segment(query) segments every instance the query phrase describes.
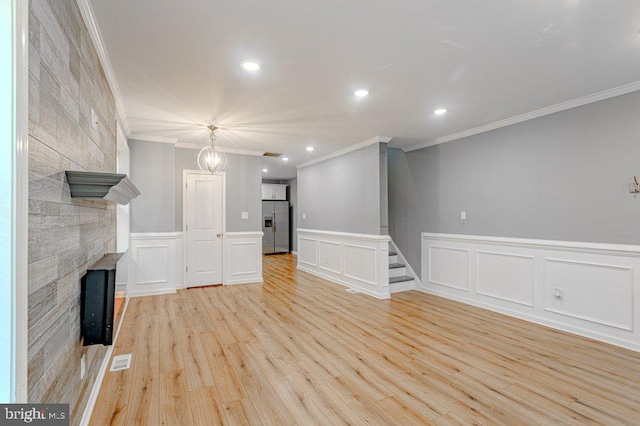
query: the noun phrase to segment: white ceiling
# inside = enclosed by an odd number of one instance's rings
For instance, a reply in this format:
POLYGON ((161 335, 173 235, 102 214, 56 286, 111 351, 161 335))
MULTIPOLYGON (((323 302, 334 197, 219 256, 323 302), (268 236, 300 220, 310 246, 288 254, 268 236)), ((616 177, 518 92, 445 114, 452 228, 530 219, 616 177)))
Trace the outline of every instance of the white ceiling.
POLYGON ((378 135, 393 137, 390 146, 406 147, 640 80, 640 1, 628 0, 396 0, 306 0, 180 0, 90 0, 121 91, 132 134, 178 139, 181 143, 208 143, 206 125, 213 121, 221 127, 218 143, 231 148, 286 153, 294 166, 307 160, 306 145, 314 145, 313 157, 323 155, 378 135), (239 67, 244 59, 261 61, 262 69, 252 74, 239 67), (359 88, 369 89, 370 96, 358 100, 352 93, 359 88), (430 112, 442 106, 450 112, 437 118, 430 112))

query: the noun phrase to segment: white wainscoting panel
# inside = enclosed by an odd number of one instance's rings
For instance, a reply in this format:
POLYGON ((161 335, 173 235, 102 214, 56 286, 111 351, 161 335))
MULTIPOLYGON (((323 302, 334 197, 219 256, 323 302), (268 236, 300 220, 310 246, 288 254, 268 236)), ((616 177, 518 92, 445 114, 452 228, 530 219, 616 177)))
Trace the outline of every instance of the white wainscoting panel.
POLYGON ((370 247, 345 243, 343 245, 344 249, 345 269, 344 276, 372 286, 376 286, 376 276, 377 270, 376 266, 377 260, 377 251, 375 247, 370 247))
POLYGON ((305 271, 357 290, 361 292, 382 299, 390 298, 389 290, 388 249, 390 238, 385 235, 357 234, 315 230, 298 229, 298 269, 305 271))
POLYGON ((131 297, 171 293, 175 292, 177 288, 182 288, 181 279, 182 263, 182 233, 177 232, 169 233, 132 233, 130 238, 129 261, 128 267, 129 275, 127 295, 131 297))
POLYGON ((319 240, 318 243, 319 268, 332 273, 338 274, 342 274, 342 258, 341 253, 342 247, 341 243, 334 241, 319 240))
POLYGON ((640 352, 640 246, 505 238, 422 233, 422 281, 421 290, 577 334, 635 350, 640 352))
POLYGON ((544 304, 545 310, 623 329, 633 331, 633 269, 628 266, 620 266, 599 264, 547 258, 544 265, 545 274, 544 297, 544 304), (553 292, 557 289, 562 293, 561 297, 555 298, 553 292))
POLYGON ((428 278, 429 282, 442 286, 444 286, 465 291, 469 291, 469 250, 465 249, 435 246, 429 246, 429 260, 431 267, 428 269, 429 273, 428 278))
POLYGON ((263 234, 260 230, 259 232, 228 232, 224 234, 223 267, 223 284, 228 285, 232 284, 259 283, 263 282, 262 269, 262 238, 263 234))
POLYGON ((512 254, 482 251, 476 251, 476 293, 529 306, 534 306, 535 298, 535 261, 533 257, 512 254))
POLYGON ((298 262, 305 264, 311 267, 318 267, 318 260, 317 245, 318 243, 316 239, 302 237, 298 236, 298 262))

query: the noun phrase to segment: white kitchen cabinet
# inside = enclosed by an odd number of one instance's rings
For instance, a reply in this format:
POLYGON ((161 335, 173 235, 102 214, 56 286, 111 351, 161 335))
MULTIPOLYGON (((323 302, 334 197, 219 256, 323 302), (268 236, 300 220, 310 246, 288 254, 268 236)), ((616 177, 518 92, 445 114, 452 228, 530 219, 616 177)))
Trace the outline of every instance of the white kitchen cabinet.
POLYGON ((286 200, 286 189, 287 185, 275 184, 262 184, 262 200, 286 200))

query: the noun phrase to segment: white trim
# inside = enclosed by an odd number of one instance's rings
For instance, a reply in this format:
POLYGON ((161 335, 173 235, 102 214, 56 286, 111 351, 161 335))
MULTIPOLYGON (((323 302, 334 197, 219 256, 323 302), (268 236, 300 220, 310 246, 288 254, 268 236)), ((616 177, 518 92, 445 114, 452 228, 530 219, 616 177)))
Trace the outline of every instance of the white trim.
POLYGON ((12 5, 13 18, 14 66, 13 113, 14 137, 12 141, 15 148, 13 162, 14 181, 12 189, 14 224, 12 235, 14 256, 12 260, 13 267, 12 292, 12 318, 13 322, 11 388, 11 403, 26 403, 28 399, 28 287, 28 144, 29 137, 28 130, 28 40, 29 2, 25 0, 13 0, 12 5))
POLYGON ((178 138, 167 137, 152 135, 138 134, 134 133, 134 134, 129 135, 129 139, 134 140, 150 142, 154 142, 171 144, 175 145, 178 141, 178 138))
POLYGON ((82 417, 80 421, 80 426, 85 426, 89 424, 101 387, 105 375, 120 332, 123 324, 130 298, 127 296, 120 321, 112 344, 108 348, 94 383, 82 417))
POLYGON ((640 90, 640 81, 636 81, 631 83, 606 90, 568 101, 549 106, 536 110, 466 130, 419 143, 408 147, 402 148, 404 152, 408 152, 440 144, 493 130, 537 118, 581 106, 634 92, 640 90))
MULTIPOLYGON (((235 148, 220 146, 216 143, 216 149, 222 152, 233 154, 253 156, 264 156, 265 151, 248 150, 244 149, 235 148)), ((200 150, 209 144, 203 144, 184 142, 179 142, 179 141, 175 143, 175 147, 178 148, 200 150)))
POLYGON ((297 256, 298 252, 297 254, 297 251, 292 251, 294 250, 290 251, 290 254, 297 256))
POLYGON ((384 136, 376 136, 366 140, 349 146, 340 150, 334 152, 311 160, 300 164, 296 166, 297 170, 323 161, 340 156, 376 143, 387 143, 393 138, 384 136))
MULTIPOLYGON (((187 232, 186 228, 187 224, 187 174, 211 175, 208 171, 183 169, 183 178, 182 182, 183 194, 183 232, 181 233, 182 239, 182 260, 183 258, 181 276, 183 277, 182 282, 182 288, 187 288, 187 273, 186 269, 188 264, 187 253, 187 232)), ((226 171, 219 174, 222 178, 222 260, 222 276, 224 281, 225 250, 224 250, 226 239, 226 171)))
POLYGON ((108 53, 102 39, 99 28, 95 19, 95 16, 89 0, 77 0, 77 4, 80 10, 81 14, 92 40, 97 53, 108 83, 114 98, 116 106, 116 118, 121 124, 126 136, 129 136, 130 132, 126 111, 123 100, 116 77, 109 59, 108 53))
POLYGON ((391 238, 387 235, 350 233, 345 232, 327 231, 298 228, 296 231, 310 234, 321 235, 329 235, 341 237, 346 237, 350 239, 371 240, 376 240, 387 241, 391 238))
POLYGON ((489 242, 496 245, 511 247, 532 247, 544 249, 565 250, 584 252, 598 254, 620 255, 636 257, 640 257, 640 246, 636 245, 632 245, 601 243, 571 242, 565 241, 499 237, 481 236, 473 235, 443 234, 422 232, 422 240, 430 240, 483 243, 489 242))

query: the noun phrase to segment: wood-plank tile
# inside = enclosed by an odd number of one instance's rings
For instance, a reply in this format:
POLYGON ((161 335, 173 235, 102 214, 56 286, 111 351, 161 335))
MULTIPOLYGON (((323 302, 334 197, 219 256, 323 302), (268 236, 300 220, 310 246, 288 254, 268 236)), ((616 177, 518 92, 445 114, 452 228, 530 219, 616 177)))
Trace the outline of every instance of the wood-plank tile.
POLYGON ((384 302, 361 294, 350 294, 341 287, 295 269, 295 256, 279 255, 264 257, 264 283, 180 290, 177 294, 131 299, 114 354, 133 353, 132 369, 106 375, 90 424, 177 424, 214 425, 401 424, 639 424, 640 399, 640 354, 467 305, 414 291, 397 294, 384 302))

